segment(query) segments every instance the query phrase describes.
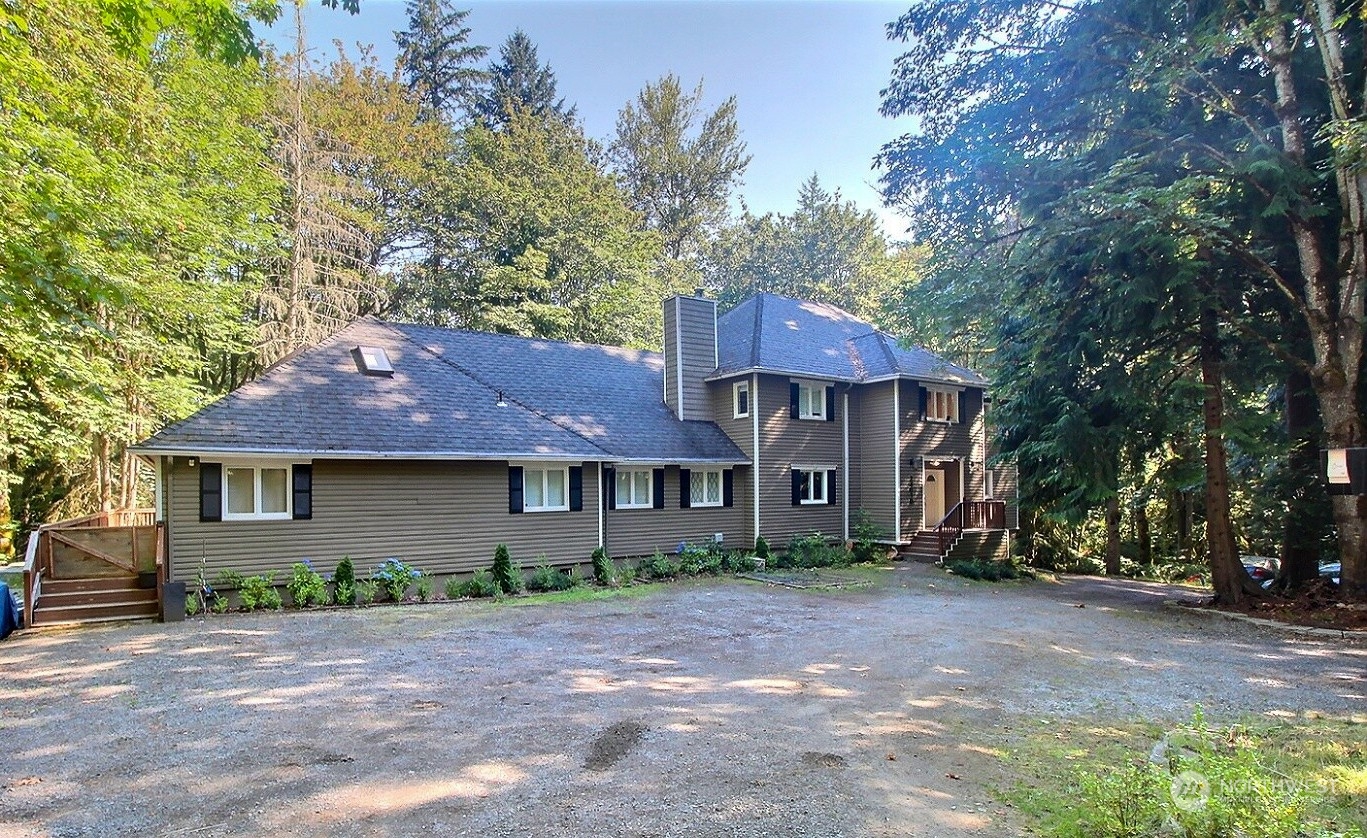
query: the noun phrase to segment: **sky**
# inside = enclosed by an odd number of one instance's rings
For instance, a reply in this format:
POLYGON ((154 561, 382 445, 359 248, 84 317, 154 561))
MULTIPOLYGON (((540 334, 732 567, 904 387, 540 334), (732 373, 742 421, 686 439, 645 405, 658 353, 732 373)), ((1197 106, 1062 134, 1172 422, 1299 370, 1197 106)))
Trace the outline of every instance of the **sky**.
MULTIPOLYGON (((792 212, 800 184, 815 173, 825 187, 878 214, 890 236, 902 239, 906 221, 882 207, 872 162, 881 145, 910 130, 910 119, 893 120, 878 115, 879 96, 904 45, 886 40, 884 26, 909 7, 905 2, 794 2, 790 0, 747 0, 743 2, 656 0, 585 2, 581 0, 466 0, 455 7, 470 10, 471 42, 490 47, 490 59, 511 32, 521 27, 536 44, 541 62, 550 64, 557 78, 558 94, 576 106, 588 134, 606 143, 614 135, 617 113, 647 83, 673 72, 689 90, 700 81, 704 84, 704 105, 709 111, 733 94, 737 99, 738 122, 752 159, 738 193, 753 213, 792 212)), ((318 60, 328 59, 333 41, 374 44, 379 58, 388 65, 396 54, 392 33, 407 27, 403 0, 362 0, 359 16, 311 5, 307 17, 307 36, 318 60)), ((284 46, 292 46, 292 16, 286 15, 265 37, 284 46)))

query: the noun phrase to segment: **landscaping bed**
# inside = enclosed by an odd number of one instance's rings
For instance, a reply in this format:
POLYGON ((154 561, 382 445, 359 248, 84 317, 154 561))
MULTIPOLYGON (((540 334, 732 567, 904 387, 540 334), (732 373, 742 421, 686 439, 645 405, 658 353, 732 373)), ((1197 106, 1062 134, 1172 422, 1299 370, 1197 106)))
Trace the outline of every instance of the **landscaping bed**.
POLYGON ((1248 599, 1240 608, 1224 605, 1210 607, 1217 610, 1238 613, 1253 617, 1294 625, 1350 631, 1367 631, 1367 603, 1347 604, 1337 600, 1328 583, 1321 581, 1313 583, 1295 594, 1288 596, 1273 593, 1265 597, 1248 599))

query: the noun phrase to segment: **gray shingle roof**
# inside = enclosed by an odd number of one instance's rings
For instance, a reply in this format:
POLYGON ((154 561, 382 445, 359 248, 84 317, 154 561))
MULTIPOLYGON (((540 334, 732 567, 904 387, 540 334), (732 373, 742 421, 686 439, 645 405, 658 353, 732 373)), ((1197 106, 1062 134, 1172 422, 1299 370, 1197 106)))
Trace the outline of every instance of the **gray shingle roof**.
POLYGON ((169 426, 133 450, 145 453, 277 452, 323 456, 597 460, 739 463, 748 460, 714 423, 679 421, 663 402, 662 358, 658 353, 385 323, 370 319, 355 322, 330 339, 302 351, 185 420, 169 426), (383 347, 396 369, 392 377, 360 374, 350 351, 358 345, 383 347), (498 390, 503 390, 507 407, 496 406, 498 390))
POLYGON ((755 370, 850 381, 863 381, 904 375, 922 381, 982 386, 988 383, 980 374, 951 363, 920 347, 902 347, 896 339, 863 320, 834 306, 765 293, 754 296, 718 318, 719 365, 713 379, 755 370))

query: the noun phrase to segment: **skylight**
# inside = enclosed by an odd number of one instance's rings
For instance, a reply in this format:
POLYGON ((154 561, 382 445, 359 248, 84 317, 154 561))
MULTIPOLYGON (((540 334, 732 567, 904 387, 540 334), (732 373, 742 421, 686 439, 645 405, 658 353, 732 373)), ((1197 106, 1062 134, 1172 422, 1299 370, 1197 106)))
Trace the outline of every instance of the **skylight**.
POLYGON ((367 375, 384 376, 393 376, 394 369, 385 350, 379 347, 367 346, 358 346, 351 350, 359 371, 367 375))

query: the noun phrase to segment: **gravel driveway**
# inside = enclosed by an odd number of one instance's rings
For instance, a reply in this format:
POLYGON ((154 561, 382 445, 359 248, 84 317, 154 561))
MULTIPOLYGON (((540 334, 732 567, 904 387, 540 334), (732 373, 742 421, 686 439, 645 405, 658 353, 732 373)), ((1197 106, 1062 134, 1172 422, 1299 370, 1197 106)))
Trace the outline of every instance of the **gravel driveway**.
POLYGON ((1199 701, 1214 718, 1249 713, 1362 712, 1367 703, 1367 651, 1360 642, 1323 642, 1161 608, 1162 600, 1184 594, 1166 586, 1078 579, 1025 585, 970 584, 921 565, 891 570, 871 589, 809 592, 734 580, 693 581, 587 602, 530 605, 464 603, 348 611, 225 616, 170 625, 142 624, 22 634, 0 646, 0 835, 667 835, 999 835, 1016 831, 1012 814, 990 799, 985 779, 994 760, 973 743, 973 732, 1005 728, 1034 715, 1185 720, 1199 701))

